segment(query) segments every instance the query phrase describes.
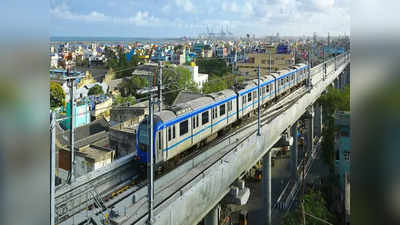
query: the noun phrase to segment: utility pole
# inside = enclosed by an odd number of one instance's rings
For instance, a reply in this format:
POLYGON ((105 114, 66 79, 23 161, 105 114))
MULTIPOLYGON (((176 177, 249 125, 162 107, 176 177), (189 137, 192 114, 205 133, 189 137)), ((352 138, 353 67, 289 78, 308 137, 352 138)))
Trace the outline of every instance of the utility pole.
POLYGON ((271 74, 272 68, 271 69, 272 65, 272 57, 271 53, 272 55, 271 48, 269 48, 269 74, 271 74))
POLYGON ((324 71, 323 78, 324 81, 326 78, 326 74, 327 76, 326 71, 327 73, 326 65, 325 59, 326 61, 325 52, 325 48, 323 45, 323 63, 324 61, 323 67, 324 71))
POLYGON ((148 150, 147 155, 148 160, 147 161, 147 173, 148 185, 147 183, 148 191, 148 209, 149 215, 147 223, 150 225, 154 223, 154 214, 153 210, 154 206, 154 157, 153 132, 154 120, 153 122, 154 112, 154 104, 158 104, 160 102, 154 102, 153 99, 153 92, 159 91, 158 90, 158 88, 154 88, 151 83, 151 87, 148 89, 143 89, 138 91, 139 94, 144 94, 149 93, 149 115, 147 121, 148 132, 149 138, 149 144, 150 146, 146 149, 148 150))
POLYGON ((153 210, 154 198, 154 179, 153 174, 154 176, 153 167, 153 116, 153 101, 152 94, 150 91, 149 102, 149 120, 150 129, 148 129, 149 133, 149 143, 150 147, 148 150, 148 160, 149 160, 147 164, 148 166, 147 172, 148 180, 148 186, 149 206, 149 225, 153 224, 154 220, 153 210))
POLYGON ((51 142, 50 149, 50 154, 51 158, 50 165, 50 196, 50 225, 55 225, 55 160, 55 134, 56 130, 55 127, 56 123, 55 112, 51 112, 50 123, 50 144, 51 142))
POLYGON ((162 108, 162 103, 163 105, 162 100, 162 67, 163 69, 162 63, 163 62, 159 61, 159 74, 158 81, 159 79, 158 84, 158 100, 159 112, 161 112, 162 108))
MULTIPOLYGON (((74 147, 75 125, 75 120, 74 93, 74 80, 76 79, 70 79, 68 80, 70 91, 70 131, 69 135, 70 143, 70 174, 69 178, 68 183, 73 183, 75 179, 75 160, 74 147)), ((69 78, 69 69, 67 69, 67 75, 69 78)))
POLYGON ((67 83, 68 88, 69 86, 70 92, 70 97, 69 101, 70 105, 69 110, 70 108, 70 122, 69 120, 70 128, 69 136, 70 148, 70 168, 68 176, 67 181, 69 184, 73 183, 75 178, 75 172, 74 168, 75 164, 74 143, 75 130, 75 120, 74 89, 74 84, 75 80, 84 77, 83 75, 71 75, 70 77, 70 69, 68 65, 67 67, 67 71, 66 75, 61 78, 53 79, 55 80, 59 80, 67 83))
POLYGON ((258 78, 258 126, 257 135, 260 136, 261 136, 261 130, 260 113, 260 101, 261 103, 260 94, 260 66, 258 63, 258 68, 257 72, 258 78))

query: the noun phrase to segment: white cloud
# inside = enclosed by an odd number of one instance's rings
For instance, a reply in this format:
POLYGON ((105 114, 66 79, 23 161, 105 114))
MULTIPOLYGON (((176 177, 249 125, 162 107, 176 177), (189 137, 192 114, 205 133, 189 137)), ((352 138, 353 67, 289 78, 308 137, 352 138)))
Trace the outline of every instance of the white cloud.
POLYGON ((183 11, 190 12, 194 12, 195 8, 191 0, 175 0, 176 4, 179 7, 181 7, 185 10, 183 11))
POLYGON ((249 17, 253 15, 254 13, 253 6, 251 2, 247 1, 243 3, 238 3, 234 1, 223 1, 221 5, 222 10, 227 13, 231 13, 238 14, 238 16, 245 17, 249 17))
POLYGON ((56 18, 67 20, 79 21, 88 22, 111 22, 119 24, 134 24, 138 26, 161 26, 159 18, 152 16, 146 11, 138 11, 134 16, 128 17, 118 17, 106 16, 105 14, 95 11, 93 11, 88 14, 80 14, 72 12, 66 3, 62 2, 61 4, 55 6, 50 9, 50 15, 56 18))
MULTIPOLYGON (((126 22, 137 25, 138 26, 160 26, 160 20, 152 15, 151 17, 147 11, 138 11, 135 16, 131 17, 129 17, 126 21, 126 22)), ((123 19, 117 19, 117 21, 121 21, 124 22, 125 18, 121 18, 123 19)))
POLYGON ((109 20, 109 18, 102 13, 95 11, 93 11, 88 14, 77 14, 72 12, 65 2, 60 3, 62 4, 57 5, 50 9, 50 15, 56 18, 64 19, 69 20, 73 20, 89 22, 103 22, 109 20))

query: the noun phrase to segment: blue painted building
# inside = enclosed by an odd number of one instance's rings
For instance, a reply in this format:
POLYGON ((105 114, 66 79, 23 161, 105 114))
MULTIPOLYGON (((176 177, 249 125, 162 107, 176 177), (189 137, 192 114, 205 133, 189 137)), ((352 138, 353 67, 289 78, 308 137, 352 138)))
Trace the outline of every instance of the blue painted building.
POLYGON ((336 157, 335 166, 336 172, 339 178, 340 187, 344 190, 347 182, 350 178, 350 112, 338 111, 335 115, 335 123, 338 129, 335 140, 336 157))
MULTIPOLYGON (((87 103, 83 102, 81 103, 76 105, 74 109, 75 121, 74 119, 75 124, 74 125, 75 127, 79 127, 90 123, 91 119, 90 118, 90 113, 89 106, 87 103)), ((62 121, 64 127, 68 130, 70 129, 70 121, 69 117, 71 116, 70 105, 69 101, 66 106, 66 116, 69 118, 62 121)))

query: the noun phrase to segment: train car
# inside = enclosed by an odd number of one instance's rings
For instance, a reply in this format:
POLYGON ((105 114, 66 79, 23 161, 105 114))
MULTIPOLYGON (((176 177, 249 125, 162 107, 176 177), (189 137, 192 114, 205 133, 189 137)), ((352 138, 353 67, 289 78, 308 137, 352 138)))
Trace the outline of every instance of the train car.
MULTIPOLYGON (((156 164, 160 164, 172 158, 193 146, 205 140, 210 136, 215 134, 219 131, 237 120, 236 116, 236 93, 228 89, 215 93, 171 107, 167 110, 155 113, 154 118, 153 134, 154 158, 156 164)), ((148 120, 146 117, 139 125, 137 133, 137 153, 141 162, 147 162, 147 150, 149 149, 148 138, 148 120)))
POLYGON ((253 101, 253 92, 257 87, 256 83, 252 80, 250 81, 245 81, 241 86, 237 92, 238 99, 237 102, 238 102, 237 109, 239 113, 238 114, 238 119, 242 118, 247 115, 251 112, 253 111, 254 104, 253 101))
MULTIPOLYGON (((212 93, 190 101, 176 105, 160 112, 154 113, 154 129, 153 134, 154 158, 155 164, 161 164, 190 148, 203 142, 206 142, 217 136, 218 132, 245 116, 257 110, 259 100, 262 105, 266 105, 279 96, 298 85, 303 83, 307 78, 307 65, 303 64, 298 64, 289 68, 289 70, 282 70, 260 77, 260 100, 258 97, 258 80, 256 79, 244 82, 235 91, 228 89, 216 93, 212 93)), ((148 136, 148 120, 147 118, 139 124, 137 135, 137 153, 141 162, 147 163, 147 150, 149 149, 148 136)))

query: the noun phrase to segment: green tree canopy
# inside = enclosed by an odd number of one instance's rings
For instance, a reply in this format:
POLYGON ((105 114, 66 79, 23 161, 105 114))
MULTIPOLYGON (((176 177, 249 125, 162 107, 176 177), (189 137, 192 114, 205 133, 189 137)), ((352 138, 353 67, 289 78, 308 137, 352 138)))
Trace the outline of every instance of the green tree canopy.
POLYGON ((52 81, 50 81, 50 106, 51 108, 55 108, 60 107, 65 105, 65 95, 64 91, 59 83, 52 81))
POLYGON ((88 94, 89 95, 99 95, 104 94, 104 90, 103 92, 102 86, 101 86, 98 84, 95 85, 91 88, 89 89, 88 94))
POLYGON ((116 95, 115 97, 114 95, 113 105, 116 105, 130 103, 128 104, 132 105, 136 104, 136 98, 133 96, 122 97, 121 95, 116 95))
POLYGON ((211 76, 210 76, 208 80, 203 86, 203 93, 206 94, 214 92, 217 92, 228 88, 226 80, 223 79, 223 78, 213 75, 211 76))
POLYGON ((149 86, 148 83, 148 81, 144 78, 137 76, 133 76, 129 78, 125 78, 121 84, 119 86, 120 91, 122 96, 125 97, 131 96, 142 97, 137 94, 137 92, 138 90, 149 86))
POLYGON ((199 68, 199 73, 205 73, 211 75, 216 75, 221 77, 225 75, 229 70, 224 59, 218 58, 212 58, 208 59, 204 58, 197 58, 196 60, 196 64, 199 68))
POLYGON ((343 90, 337 89, 330 87, 328 88, 326 93, 320 97, 319 102, 322 106, 325 120, 324 122, 325 126, 322 135, 323 135, 322 144, 321 142, 322 150, 322 156, 325 163, 329 165, 331 171, 333 171, 335 159, 335 133, 336 131, 334 114, 336 110, 349 111, 350 109, 350 86, 348 86, 343 90))
MULTIPOLYGON (((333 224, 335 219, 333 215, 329 211, 325 200, 323 197, 321 192, 317 191, 317 192, 312 191, 308 194, 304 195, 302 199, 304 202, 304 212, 318 218, 326 221, 333 224)), ((285 215, 283 219, 283 225, 298 225, 303 223, 302 209, 300 204, 297 209, 294 211, 285 215)), ((309 216, 305 215, 306 219, 306 225, 326 225, 326 223, 309 216)))
POLYGON ((163 96, 167 104, 172 104, 179 92, 184 90, 188 90, 192 91, 197 92, 199 91, 196 84, 192 81, 190 72, 187 68, 180 66, 176 67, 169 67, 164 69, 163 72, 163 83, 165 87, 164 92, 169 94, 167 94, 163 96))

